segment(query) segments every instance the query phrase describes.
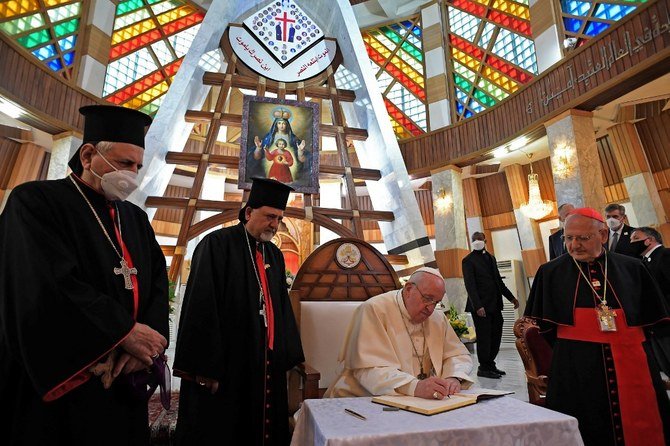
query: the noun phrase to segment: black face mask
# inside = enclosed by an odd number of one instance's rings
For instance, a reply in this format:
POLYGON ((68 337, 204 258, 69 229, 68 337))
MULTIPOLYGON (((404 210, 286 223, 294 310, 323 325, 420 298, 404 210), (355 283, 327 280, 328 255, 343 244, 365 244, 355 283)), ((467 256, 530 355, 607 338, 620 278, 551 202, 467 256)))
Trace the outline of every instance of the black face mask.
POLYGON ((630 244, 630 248, 631 250, 636 256, 641 257, 643 252, 649 247, 645 245, 644 240, 647 240, 645 239, 643 240, 632 242, 630 244))

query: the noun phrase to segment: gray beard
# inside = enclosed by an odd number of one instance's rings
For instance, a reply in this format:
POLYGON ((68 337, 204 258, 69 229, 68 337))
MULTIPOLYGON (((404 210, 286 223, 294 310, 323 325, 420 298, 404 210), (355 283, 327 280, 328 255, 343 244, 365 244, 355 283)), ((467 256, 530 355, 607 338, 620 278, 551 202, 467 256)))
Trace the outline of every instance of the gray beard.
POLYGON ((275 234, 271 231, 261 232, 260 237, 261 241, 266 242, 267 242, 271 241, 275 234))

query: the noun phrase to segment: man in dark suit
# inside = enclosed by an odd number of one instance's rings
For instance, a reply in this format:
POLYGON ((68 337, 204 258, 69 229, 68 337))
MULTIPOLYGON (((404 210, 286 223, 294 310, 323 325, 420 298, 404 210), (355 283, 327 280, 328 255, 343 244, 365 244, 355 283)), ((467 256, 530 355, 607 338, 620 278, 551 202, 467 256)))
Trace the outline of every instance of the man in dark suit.
POLYGON ((506 373, 496 367, 495 359, 499 351, 502 335, 503 319, 502 315, 503 303, 501 297, 503 295, 518 308, 519 302, 505 285, 499 272, 495 257, 485 250, 487 236, 479 231, 472 234, 472 245, 473 251, 464 258, 462 262, 463 275, 468 297, 466 308, 472 315, 477 337, 476 347, 479 364, 477 375, 490 378, 499 378, 506 373))
POLYGON ((634 229, 625 223, 625 207, 618 204, 610 204, 605 209, 605 214, 606 222, 609 228, 609 236, 605 246, 607 250, 618 253, 634 257, 637 257, 636 253, 630 248, 630 237, 634 229))
POLYGON ((565 219, 570 211, 574 209, 573 205, 569 203, 563 203, 558 208, 559 221, 560 229, 553 234, 549 236, 549 256, 551 260, 567 252, 563 240, 563 227, 565 219))
MULTIPOLYGON (((652 228, 648 227, 642 227, 634 230, 631 235, 631 248, 635 253, 642 258, 644 264, 648 269, 656 281, 662 293, 666 298, 666 303, 670 304, 670 249, 664 247, 662 243, 662 237, 659 232, 652 228)), ((670 378, 670 324, 665 324, 654 328, 650 333, 650 342, 656 359, 661 370, 670 378)))

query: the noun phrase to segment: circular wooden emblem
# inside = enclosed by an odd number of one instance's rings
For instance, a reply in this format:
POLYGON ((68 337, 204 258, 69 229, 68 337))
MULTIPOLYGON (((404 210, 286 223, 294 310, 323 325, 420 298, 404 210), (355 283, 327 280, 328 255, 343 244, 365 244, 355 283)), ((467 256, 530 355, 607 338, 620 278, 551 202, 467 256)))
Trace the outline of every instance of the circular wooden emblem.
POLYGON ((339 246, 336 252, 336 260, 338 264, 342 267, 346 269, 350 269, 356 267, 360 263, 361 257, 361 253, 359 249, 355 244, 349 243, 344 243, 339 246))

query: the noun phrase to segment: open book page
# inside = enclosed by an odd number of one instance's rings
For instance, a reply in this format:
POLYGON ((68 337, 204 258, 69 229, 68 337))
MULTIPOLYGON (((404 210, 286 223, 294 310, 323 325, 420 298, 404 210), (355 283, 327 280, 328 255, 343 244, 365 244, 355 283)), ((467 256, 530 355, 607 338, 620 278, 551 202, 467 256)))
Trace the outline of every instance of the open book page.
POLYGON ((478 402, 484 399, 497 397, 513 393, 509 391, 503 391, 479 388, 481 389, 465 390, 448 398, 440 400, 426 399, 412 396, 398 395, 391 395, 372 397, 373 402, 406 410, 426 415, 431 415, 467 406, 478 402))

